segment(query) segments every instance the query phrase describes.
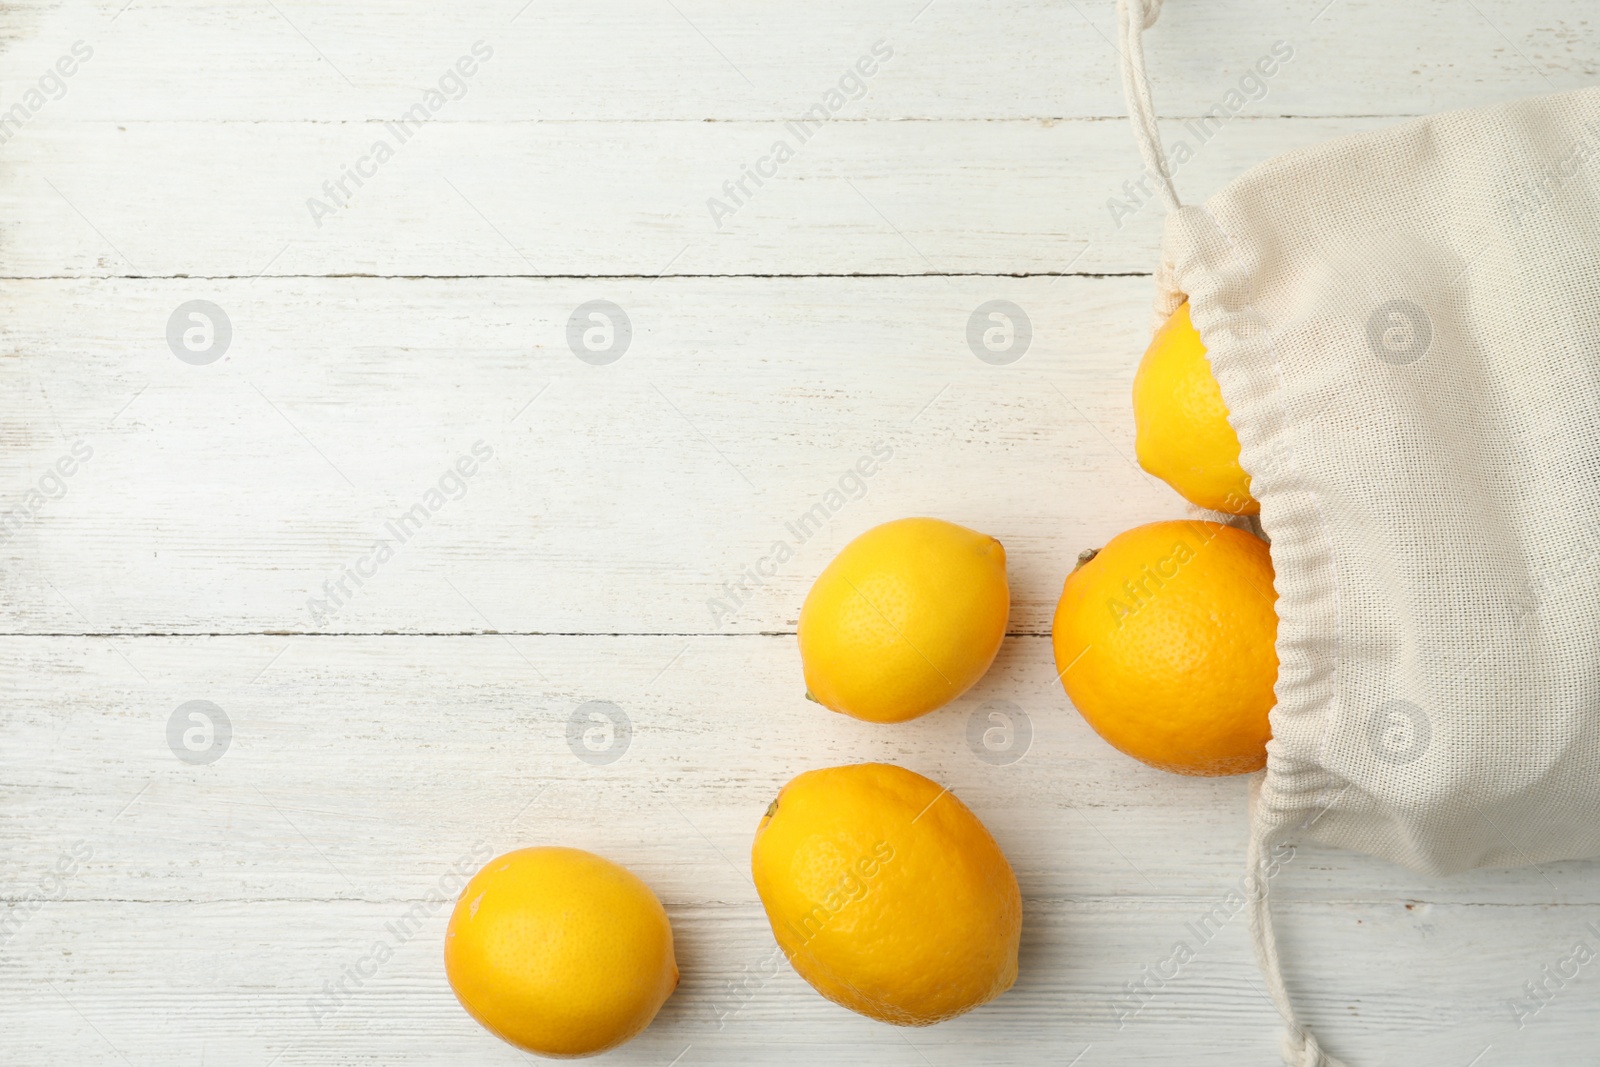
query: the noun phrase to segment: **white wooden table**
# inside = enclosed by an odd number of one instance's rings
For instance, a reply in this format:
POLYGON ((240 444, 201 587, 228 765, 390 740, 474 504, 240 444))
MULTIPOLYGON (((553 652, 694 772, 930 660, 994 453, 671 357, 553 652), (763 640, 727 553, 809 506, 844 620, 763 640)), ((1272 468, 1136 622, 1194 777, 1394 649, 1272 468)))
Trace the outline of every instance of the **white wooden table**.
MULTIPOLYGON (((1134 189, 1141 171, 1122 112, 1110 0, 832 0, 804 5, 721 5, 704 0, 14 1, 0 13, 0 494, 0 1064, 493 1064, 525 1059, 468 1020, 445 985, 440 942, 455 887, 488 853, 541 842, 583 846, 629 865, 658 891, 673 918, 684 981, 651 1029, 604 1062, 634 1065, 1274 1064, 1277 1033, 1238 915, 1195 937, 1243 871, 1245 781, 1173 778, 1111 752, 1078 718, 1054 680, 1047 630, 1060 583, 1078 550, 1184 506, 1131 464, 1130 378, 1146 338, 1160 216, 1134 189), (829 1005, 780 965, 746 869, 750 836, 773 791, 802 769, 865 758, 901 762, 949 785, 985 820, 1013 861, 1027 901, 1021 979, 998 1003, 928 1031, 887 1028, 829 1005), (1014 629, 989 677, 951 708, 891 729, 826 714, 803 699, 793 628, 808 583, 843 542, 872 523, 933 513, 1000 536, 1010 553, 1014 629), (1032 334, 1019 360, 968 345, 969 319, 996 299, 1021 308, 1032 334), (970 744, 996 705, 1014 709, 1012 749, 970 744), (791 125, 844 81, 837 112, 802 141, 791 125), (890 452, 868 479, 845 477, 873 449, 890 452), (809 512, 826 523, 803 540, 793 528, 809 512), (610 320, 574 313, 609 300, 610 320), (1196 957, 1172 973, 1180 940, 1196 957)), ((1363 857, 1306 849, 1275 884, 1291 984, 1326 1043, 1357 1067, 1597 1063, 1594 977, 1550 982, 1579 940, 1600 949, 1600 889, 1592 863, 1427 880, 1363 857)), ((1592 83, 1600 67, 1600 19, 1587 1, 1171 0, 1148 48, 1167 137, 1199 144, 1177 183, 1193 199, 1282 150, 1429 112, 1592 83), (1234 106, 1200 144, 1188 120, 1234 106), (1249 81, 1279 41, 1293 57, 1249 81)))

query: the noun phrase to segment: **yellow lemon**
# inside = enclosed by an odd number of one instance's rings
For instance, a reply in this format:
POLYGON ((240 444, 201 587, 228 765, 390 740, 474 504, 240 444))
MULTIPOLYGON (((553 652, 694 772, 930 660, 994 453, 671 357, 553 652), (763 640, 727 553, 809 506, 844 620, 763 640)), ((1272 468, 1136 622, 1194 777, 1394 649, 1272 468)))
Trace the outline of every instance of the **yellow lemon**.
POLYGON ((1054 617, 1053 644, 1057 670, 1071 701, 1095 731, 1114 747, 1157 768, 1189 775, 1230 775, 1264 767, 1277 672, 1274 573, 1267 545, 1247 532, 1212 522, 1170 521, 1141 526, 1117 536, 1068 576, 1054 617))
POLYGON ((897 1025, 928 1026, 981 1005, 1011 988, 1017 975, 1022 900, 1010 864, 984 826, 955 796, 924 776, 893 765, 869 763, 806 772, 785 785, 760 822, 752 850, 753 877, 777 942, 798 973, 825 997, 862 1015, 897 1025))
POLYGON ((506 853, 485 865, 464 888, 450 918, 444 947, 447 977, 460 1003, 483 1027, 516 1047, 548 1057, 577 1057, 599 1053, 628 1041, 649 1024, 678 983, 671 928, 665 911, 649 887, 625 868, 583 850, 539 846, 506 853))
POLYGON ((1165 481, 1189 501, 1204 508, 1235 514, 1257 515, 1260 506, 1250 493, 1250 479, 1240 464, 1240 443, 1228 420, 1228 412, 1206 356, 1206 350, 1190 319, 1188 302, 1183 303, 1156 334, 1138 368, 1132 388, 1136 432, 1136 454, 1142 468, 1165 481))
POLYGON ((877 526, 851 541, 822 572, 805 600, 799 619, 799 643, 808 695, 828 708, 865 720, 887 723, 909 720, 949 703, 980 679, 991 664, 1005 634, 1009 605, 1005 552, 999 540, 955 524, 931 518, 907 518, 877 526))

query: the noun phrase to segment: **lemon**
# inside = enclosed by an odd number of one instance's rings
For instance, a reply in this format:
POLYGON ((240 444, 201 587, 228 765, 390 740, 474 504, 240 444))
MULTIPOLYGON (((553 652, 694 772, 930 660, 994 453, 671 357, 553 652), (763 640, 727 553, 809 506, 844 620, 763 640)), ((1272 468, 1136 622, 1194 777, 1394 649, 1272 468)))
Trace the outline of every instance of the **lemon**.
POLYGON ((1012 986, 1017 975, 1022 910, 1019 889, 1008 861, 979 819, 952 794, 927 778, 897 766, 869 763, 802 773, 782 789, 758 827, 752 850, 753 877, 777 942, 797 972, 826 998, 882 1022, 914 1026, 934 1024, 994 999, 1012 986))
POLYGON ((1117 536, 1068 576, 1054 617, 1053 646, 1058 674, 1073 704, 1097 733, 1114 747, 1157 768, 1189 775, 1229 775, 1264 767, 1277 672, 1274 573, 1267 545, 1247 532, 1213 522, 1171 521, 1144 525, 1117 536))
POLYGON ((649 1024, 678 983, 671 928, 665 911, 650 889, 627 869, 586 851, 542 846, 508 852, 485 865, 464 888, 450 918, 444 947, 447 979, 463 1007, 488 1030, 516 1047, 548 1057, 578 1057, 606 1051, 631 1039, 649 1024))
POLYGON ((1138 368, 1132 388, 1136 432, 1135 452, 1142 468, 1165 481, 1189 501, 1204 508, 1235 514, 1257 515, 1260 506, 1250 493, 1250 479, 1240 464, 1240 443, 1228 420, 1228 411, 1206 357, 1206 350, 1190 319, 1188 302, 1183 303, 1155 335, 1138 368))
POLYGON ((909 720, 949 703, 978 681, 992 663, 1005 633, 1009 607, 1005 552, 999 540, 955 524, 932 518, 907 518, 877 526, 851 541, 822 572, 805 600, 799 619, 799 643, 808 695, 828 708, 865 720, 887 723, 909 720))

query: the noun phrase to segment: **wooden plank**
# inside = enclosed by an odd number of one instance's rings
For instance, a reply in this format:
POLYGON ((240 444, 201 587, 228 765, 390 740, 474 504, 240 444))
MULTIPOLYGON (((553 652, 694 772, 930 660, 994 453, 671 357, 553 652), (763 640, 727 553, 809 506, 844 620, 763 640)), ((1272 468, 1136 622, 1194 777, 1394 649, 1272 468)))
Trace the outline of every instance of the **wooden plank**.
MULTIPOLYGON (((746 867, 751 834, 772 797, 792 776, 812 767, 867 760, 903 763, 947 785, 982 817, 1010 856, 1029 898, 1109 902, 1209 902, 1239 881, 1245 844, 1246 779, 1192 779, 1154 771, 1108 748, 1073 711, 1055 680, 1047 638, 1010 638, 986 679, 953 705, 907 724, 881 728, 827 712, 803 698, 792 636, 642 637, 4 637, 0 643, 7 692, 0 871, 11 884, 25 881, 83 838, 95 853, 65 895, 169 905, 202 900, 416 900, 463 853, 546 842, 618 854, 673 901, 752 900, 746 867), (211 701, 231 726, 211 763, 184 762, 167 731, 189 701, 211 701), (985 759, 968 734, 1003 700, 1018 723, 1009 762, 985 759), (615 705, 629 729, 571 738, 571 719, 590 700, 615 705)), ((1429 880, 1352 854, 1326 852, 1292 865, 1278 889, 1290 901, 1429 899, 1443 903, 1600 905, 1584 863, 1429 880)))
MULTIPOLYGON (((32 1021, 0 1047, 0 1062, 181 1062, 297 1063, 513 1061, 453 1004, 437 961, 455 868, 474 869, 486 853, 542 842, 593 848, 633 867, 662 895, 674 922, 685 982, 657 1024, 614 1062, 662 1065, 692 1045, 683 1063, 1007 1063, 1069 1060, 1091 1045, 1097 1061, 1168 1064, 1266 1061, 1277 1024, 1259 989, 1241 914, 1226 903, 1242 872, 1244 780, 1195 781, 1145 769, 1099 743, 1053 689, 1044 640, 1014 640, 981 689, 955 706, 897 728, 872 727, 823 712, 793 695, 794 647, 786 637, 501 638, 461 637, 3 638, 0 665, 10 696, 4 711, 0 980, 9 1014, 32 1021), (945 782, 987 822, 1016 867, 1027 907, 1022 979, 996 1005, 948 1025, 901 1035, 827 1005, 771 956, 772 944, 744 865, 753 826, 775 786, 805 767, 873 757, 908 764, 945 782), (965 741, 971 711, 995 698, 1029 709, 1034 739, 1020 760, 1001 766, 978 758, 965 741), (610 699, 631 716, 633 733, 620 758, 605 765, 579 759, 567 742, 566 718, 585 699, 610 699), (199 698, 225 709, 232 739, 214 762, 190 765, 169 749, 167 721, 179 704, 199 698), (349 968, 368 972, 346 997, 324 991, 349 968), (1144 995, 1126 991, 1150 970, 1168 975, 1144 995), (1170 964, 1180 940, 1195 958, 1170 964)), ((1500 1063, 1569 1062, 1588 1035, 1596 991, 1572 981, 1519 1028, 1509 1005, 1583 939, 1597 907, 1590 864, 1426 880, 1355 855, 1305 849, 1274 882, 1292 981, 1331 1046, 1364 1062, 1466 1062, 1492 1042, 1500 1063)))
POLYGON ((1014 631, 1044 632, 1075 554, 1141 522, 1187 514, 1183 500, 1133 465, 1129 382, 1145 339, 1149 279, 988 279, 266 280, 6 282, 1 298, 24 311, 3 324, 0 378, 15 403, 0 461, 11 538, 0 543, 0 614, 6 630, 35 632, 314 631, 754 632, 792 630, 809 583, 847 539, 880 521, 931 513, 994 533, 1010 552, 1014 631), (568 346, 567 323, 577 308, 596 298, 617 302, 633 324, 627 354, 605 367, 582 362, 568 346), (174 310, 194 298, 214 301, 232 323, 227 354, 205 367, 178 360, 164 335, 174 310), (1026 355, 1008 366, 982 362, 968 344, 967 324, 981 304, 1012 300, 1033 325, 1026 355), (63 480, 50 473, 80 440, 94 455, 63 480), (465 480, 450 473, 463 456, 476 473, 465 480))
MULTIPOLYGON (((1137 187, 1143 170, 1128 126, 1121 121, 984 121, 849 123, 821 129, 804 142, 783 124, 767 122, 441 123, 422 128, 403 144, 382 124, 266 123, 65 123, 41 119, 7 144, 11 176, 0 183, 0 276, 573 275, 1048 273, 1149 273, 1158 257, 1161 207, 1137 187), (743 173, 763 161, 777 175, 759 186, 743 173), (774 144, 782 137, 795 154, 779 167, 774 144), (360 187, 343 173, 369 157, 360 187), (378 165, 380 139, 395 153, 378 165), (349 198, 324 187, 342 179, 349 198), (188 163, 202 143, 204 165, 188 163)), ((1169 150, 1184 138, 1197 153, 1177 175, 1184 196, 1200 200, 1254 164, 1300 146, 1392 122, 1381 118, 1296 120, 1239 117, 1217 128, 1170 124, 1169 150)))
MULTIPOLYGON (((32 984, 5 982, 9 1012, 34 1024, 9 1033, 0 1062, 100 1065, 189 1062, 313 1065, 361 1063, 530 1063, 475 1025, 451 998, 438 960, 445 915, 431 917, 425 930, 397 946, 387 928, 407 911, 403 903, 192 903, 159 908, 64 901, 51 904, 18 937, 34 955, 32 984), (358 967, 373 972, 347 997, 329 1002, 323 985, 358 967), (374 947, 386 939, 392 954, 380 962, 374 947)), ((642 1067, 667 1065, 815 1064, 1012 1067, 1019 1063, 1135 1063, 1169 1067, 1275 1062, 1279 1023, 1261 988, 1241 922, 1227 927, 1118 1030, 1114 997, 1170 952, 1150 931, 1178 936, 1193 916, 1188 909, 1154 906, 1129 909, 1027 901, 1024 973, 1016 987, 988 1007, 928 1030, 900 1031, 865 1020, 823 1000, 786 967, 768 968, 772 937, 757 906, 669 903, 683 981, 650 1030, 602 1062, 642 1067)), ((1282 909, 1299 972, 1293 984, 1331 1051, 1358 1064, 1494 1062, 1515 1065, 1586 1062, 1597 999, 1592 983, 1571 982, 1519 1030, 1507 1004, 1582 932, 1584 917, 1572 909, 1394 904, 1304 904, 1282 909)))
MULTIPOLYGON (((796 9, 624 0, 466 0, 449 6, 390 4, 380 19, 358 5, 297 2, 242 6, 217 0, 74 3, 27 0, 7 6, 7 20, 25 38, 9 45, 7 80, 27 86, 80 38, 94 54, 45 114, 113 122, 184 119, 343 121, 393 117, 417 102, 480 40, 494 53, 460 88, 447 79, 441 121, 706 119, 771 120, 796 116, 821 100, 880 40, 894 55, 858 88, 847 79, 838 116, 875 119, 1104 118, 1123 114, 1113 2, 1093 0, 1064 5, 1035 0, 950 4, 911 0, 868 5, 833 0, 796 9)), ((1280 40, 1296 53, 1250 110, 1280 116, 1411 115, 1586 84, 1596 74, 1597 29, 1583 0, 1481 0, 1472 7, 1349 0, 1285 3, 1254 0, 1239 4, 1174 3, 1149 37, 1150 66, 1164 114, 1193 117, 1218 104, 1280 40)), ((1245 95, 1263 92, 1246 80, 1245 95)))

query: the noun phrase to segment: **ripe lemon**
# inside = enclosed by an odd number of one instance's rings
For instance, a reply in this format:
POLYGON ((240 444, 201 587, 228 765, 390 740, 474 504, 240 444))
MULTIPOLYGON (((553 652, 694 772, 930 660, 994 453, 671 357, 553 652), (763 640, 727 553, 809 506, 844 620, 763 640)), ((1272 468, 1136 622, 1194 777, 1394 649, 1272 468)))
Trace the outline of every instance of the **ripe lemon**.
POLYGON ((975 683, 991 665, 1005 633, 1009 607, 1005 552, 999 540, 955 524, 931 518, 907 518, 877 526, 851 541, 822 572, 805 600, 799 619, 799 643, 808 695, 829 708, 864 720, 887 723, 909 720, 949 703, 975 683))
POLYGON ((1168 521, 1141 526, 1117 536, 1068 576, 1054 617, 1053 644, 1057 671, 1073 704, 1101 737, 1123 752, 1165 771, 1208 776, 1244 773, 1264 766, 1277 671, 1274 573, 1267 545, 1249 533, 1209 521, 1168 521))
POLYGON ((752 849, 752 874, 777 942, 798 973, 826 998, 866 1016, 897 1025, 927 1026, 970 1010, 1009 990, 1016 979, 1022 903, 1015 877, 1003 853, 978 818, 953 795, 925 777, 897 766, 869 763, 806 772, 785 785, 761 822, 752 849))
POLYGON ((514 1046, 548 1057, 576 1057, 598 1053, 622 1044, 646 1028, 678 983, 671 928, 665 911, 650 889, 627 869, 586 851, 542 846, 509 852, 489 862, 465 886, 449 920, 445 945, 446 976, 463 1007, 488 1030, 514 1046))
POLYGON ((1250 494, 1250 479, 1240 464, 1240 443, 1228 420, 1228 412, 1206 356, 1206 350, 1190 320, 1189 305, 1185 301, 1155 335, 1138 368, 1132 388, 1136 432, 1135 450, 1141 467, 1165 481, 1189 501, 1204 508, 1235 514, 1259 514, 1259 504, 1250 494))

